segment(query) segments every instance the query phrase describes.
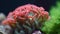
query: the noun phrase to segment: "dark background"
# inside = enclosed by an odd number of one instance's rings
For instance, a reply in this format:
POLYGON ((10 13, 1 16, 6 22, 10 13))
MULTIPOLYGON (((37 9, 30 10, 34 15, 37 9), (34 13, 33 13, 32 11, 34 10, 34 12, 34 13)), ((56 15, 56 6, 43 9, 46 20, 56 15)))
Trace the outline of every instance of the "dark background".
POLYGON ((48 12, 50 8, 53 4, 54 6, 56 2, 56 0, 0 0, 0 12, 2 12, 6 15, 11 11, 12 11, 19 6, 27 4, 34 4, 35 5, 44 7, 48 12))

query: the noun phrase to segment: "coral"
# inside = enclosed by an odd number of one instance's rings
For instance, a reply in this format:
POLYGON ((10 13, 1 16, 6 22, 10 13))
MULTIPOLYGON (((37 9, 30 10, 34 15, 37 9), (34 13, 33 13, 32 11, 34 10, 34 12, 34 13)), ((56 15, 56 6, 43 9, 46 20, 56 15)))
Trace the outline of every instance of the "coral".
POLYGON ((0 25, 0 34, 11 34, 10 29, 11 31, 11 27, 9 25, 5 25, 4 27, 4 25, 0 25))
POLYGON ((6 34, 4 28, 4 26, 0 25, 0 34, 6 34))
POLYGON ((40 31, 36 31, 32 34, 41 34, 41 32, 40 31))
POLYGON ((43 31, 47 34, 60 34, 60 2, 57 2, 56 6, 55 7, 53 6, 50 11, 50 18, 51 16, 50 20, 45 22, 43 27, 41 28, 42 30, 43 31))
POLYGON ((15 29, 15 33, 13 34, 32 34, 32 32, 36 30, 40 30, 40 28, 43 22, 49 19, 49 15, 47 11, 44 11, 46 10, 42 7, 38 7, 34 5, 30 4, 26 4, 28 5, 24 5, 17 8, 12 12, 9 13, 7 17, 2 23, 4 25, 10 25, 11 27, 11 28, 15 29))
POLYGON ((2 13, 0 13, 0 25, 2 20, 3 21, 6 17, 3 13, 2 13))

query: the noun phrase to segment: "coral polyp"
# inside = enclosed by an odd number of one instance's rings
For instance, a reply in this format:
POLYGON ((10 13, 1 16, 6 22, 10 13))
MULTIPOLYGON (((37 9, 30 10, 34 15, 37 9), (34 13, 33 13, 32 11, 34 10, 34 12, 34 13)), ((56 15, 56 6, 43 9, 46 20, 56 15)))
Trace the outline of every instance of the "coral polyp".
POLYGON ((12 28, 15 29, 14 34, 32 34, 32 32, 36 30, 40 30, 41 24, 45 21, 49 19, 49 15, 47 11, 44 11, 46 10, 42 7, 40 7, 30 4, 26 4, 28 5, 24 5, 17 8, 12 12, 9 13, 7 17, 2 23, 4 25, 8 25, 12 28))

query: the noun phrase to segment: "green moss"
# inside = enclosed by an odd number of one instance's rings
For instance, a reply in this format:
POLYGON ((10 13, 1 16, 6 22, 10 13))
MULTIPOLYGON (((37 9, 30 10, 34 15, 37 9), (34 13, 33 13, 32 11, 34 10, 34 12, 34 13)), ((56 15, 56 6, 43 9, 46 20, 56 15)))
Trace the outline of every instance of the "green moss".
POLYGON ((50 13, 50 20, 49 20, 45 22, 43 27, 41 28, 43 32, 45 32, 47 34, 60 34, 60 1, 59 3, 58 1, 56 6, 51 8, 50 13))

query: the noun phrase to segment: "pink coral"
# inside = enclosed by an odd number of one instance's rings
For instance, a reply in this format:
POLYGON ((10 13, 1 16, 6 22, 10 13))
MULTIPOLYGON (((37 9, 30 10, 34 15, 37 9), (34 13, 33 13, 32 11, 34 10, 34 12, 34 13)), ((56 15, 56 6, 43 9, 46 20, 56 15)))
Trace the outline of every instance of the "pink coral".
POLYGON ((24 5, 17 8, 12 12, 10 12, 6 19, 7 20, 5 20, 1 23, 6 24, 12 24, 17 23, 17 20, 21 22, 20 23, 24 24, 26 20, 30 19, 31 21, 31 22, 36 18, 39 20, 41 18, 43 22, 44 19, 48 19, 49 17, 49 15, 47 11, 44 11, 46 10, 42 7, 38 7, 34 5, 28 4, 26 5, 24 5))

